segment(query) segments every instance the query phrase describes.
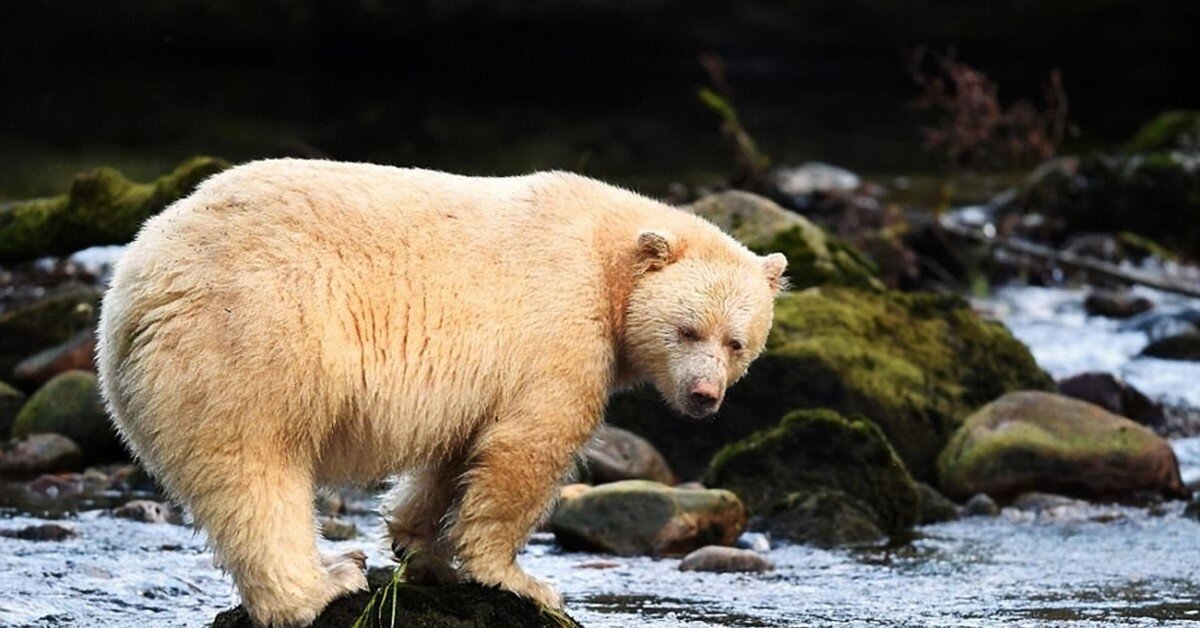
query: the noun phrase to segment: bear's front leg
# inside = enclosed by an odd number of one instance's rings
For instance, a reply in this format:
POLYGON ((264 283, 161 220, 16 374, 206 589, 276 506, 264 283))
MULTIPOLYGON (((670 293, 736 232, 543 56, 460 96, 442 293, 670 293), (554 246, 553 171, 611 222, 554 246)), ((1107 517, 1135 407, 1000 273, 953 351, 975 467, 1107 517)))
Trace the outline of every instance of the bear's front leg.
POLYGON ((587 440, 599 421, 602 399, 584 403, 564 402, 563 398, 552 398, 533 403, 527 402, 500 414, 480 435, 475 444, 471 467, 464 476, 466 483, 456 522, 450 533, 466 576, 481 584, 498 586, 551 608, 561 608, 562 598, 554 588, 524 572, 516 563, 516 555, 550 501, 574 454, 587 440))

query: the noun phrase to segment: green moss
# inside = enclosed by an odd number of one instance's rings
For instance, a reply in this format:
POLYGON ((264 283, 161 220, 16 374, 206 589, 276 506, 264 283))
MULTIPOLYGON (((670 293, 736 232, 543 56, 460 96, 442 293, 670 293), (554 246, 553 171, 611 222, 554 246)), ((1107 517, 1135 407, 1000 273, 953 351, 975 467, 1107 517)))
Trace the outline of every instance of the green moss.
POLYGON ((43 256, 68 254, 90 246, 123 243, 132 239, 143 222, 192 190, 200 181, 229 166, 223 160, 207 157, 195 157, 183 163, 172 172, 151 183, 141 184, 133 183, 111 168, 100 168, 79 174, 66 195, 51 198, 0 204, 0 264, 43 256))
POLYGON ((12 429, 13 437, 22 437, 39 433, 57 433, 69 438, 80 446, 92 461, 123 457, 123 448, 108 418, 99 395, 95 374, 81 371, 68 371, 53 378, 30 397, 16 417, 12 429))
MULTIPOLYGON (((579 625, 564 613, 545 609, 512 593, 493 588, 468 583, 443 586, 425 586, 400 583, 392 588, 385 609, 368 617, 367 626, 418 628, 571 628, 579 625)), ((337 599, 311 624, 311 628, 345 628, 354 624, 377 590, 392 584, 392 571, 383 569, 372 569, 368 576, 370 589, 337 599)), ((218 614, 212 624, 212 628, 252 628, 253 624, 244 608, 240 606, 218 614)))
POLYGON ((846 415, 862 415, 879 425, 912 474, 920 479, 933 478, 935 458, 962 420, 976 408, 1010 390, 1050 390, 1054 382, 1038 367, 1029 351, 1000 324, 983 321, 960 298, 930 294, 880 293, 843 288, 821 288, 786 294, 777 301, 774 324, 764 354, 753 364, 747 377, 729 390, 725 404, 714 422, 684 422, 647 391, 616 397, 610 405, 609 421, 649 438, 683 479, 693 477, 719 448, 775 423, 786 413, 797 408, 828 408, 846 415))
POLYGON ((715 456, 705 479, 706 484, 731 490, 741 498, 754 513, 772 512, 788 495, 820 488, 835 489, 860 502, 873 516, 874 523, 888 534, 895 534, 910 528, 917 522, 919 498, 912 479, 878 427, 862 417, 846 418, 830 410, 816 409, 791 412, 777 426, 755 433, 744 440, 726 447, 715 456))
POLYGON ((795 289, 821 285, 841 285, 877 290, 883 287, 874 264, 848 243, 828 234, 803 217, 782 208, 769 199, 746 192, 730 191, 708 196, 696 202, 688 209, 713 223, 759 254, 782 252, 788 259, 787 276, 795 289))
POLYGON ((1170 150, 1196 150, 1200 145, 1200 111, 1190 110, 1170 110, 1160 114, 1141 127, 1126 147, 1128 151, 1137 153, 1170 150))

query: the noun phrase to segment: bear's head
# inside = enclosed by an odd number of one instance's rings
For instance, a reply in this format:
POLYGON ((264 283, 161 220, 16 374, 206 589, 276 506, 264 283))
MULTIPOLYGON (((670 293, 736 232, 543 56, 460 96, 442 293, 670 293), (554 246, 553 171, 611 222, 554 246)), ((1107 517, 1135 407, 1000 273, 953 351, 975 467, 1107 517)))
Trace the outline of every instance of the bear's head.
POLYGON ((666 230, 644 230, 637 235, 636 276, 625 315, 622 348, 626 362, 641 380, 650 381, 675 409, 696 419, 717 412, 727 387, 742 377, 753 360, 762 352, 772 323, 774 298, 784 287, 783 273, 788 262, 780 252, 760 257, 731 241, 695 250, 666 230))

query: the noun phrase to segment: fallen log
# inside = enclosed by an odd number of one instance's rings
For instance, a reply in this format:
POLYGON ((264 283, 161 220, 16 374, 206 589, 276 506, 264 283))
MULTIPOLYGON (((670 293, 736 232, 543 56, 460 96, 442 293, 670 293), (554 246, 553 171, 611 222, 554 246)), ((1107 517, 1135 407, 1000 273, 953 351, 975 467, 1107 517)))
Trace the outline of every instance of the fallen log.
POLYGON ((229 166, 224 160, 211 157, 194 157, 182 163, 172 172, 149 183, 133 183, 115 169, 104 167, 78 174, 67 194, 48 198, 0 203, 0 265, 46 256, 66 255, 91 246, 126 243, 133 239, 143 222, 192 190, 199 182, 229 166))
POLYGON ((1003 248, 1012 252, 1054 262, 1063 266, 1096 274, 1125 284, 1140 285, 1155 289, 1200 299, 1200 285, 1177 282, 1165 277, 1119 266, 1108 262, 1055 249, 1018 239, 999 236, 989 236, 979 231, 942 219, 938 225, 946 233, 983 244, 1003 248))

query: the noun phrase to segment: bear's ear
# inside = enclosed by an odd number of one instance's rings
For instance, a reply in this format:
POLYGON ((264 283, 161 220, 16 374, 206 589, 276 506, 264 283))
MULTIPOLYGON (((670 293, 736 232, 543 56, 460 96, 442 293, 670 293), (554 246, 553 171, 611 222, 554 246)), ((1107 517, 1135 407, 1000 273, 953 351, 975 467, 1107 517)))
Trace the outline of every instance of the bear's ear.
POLYGON ((786 269, 787 265, 787 258, 781 253, 772 253, 762 258, 762 263, 765 275, 771 287, 777 293, 787 289, 787 280, 783 277, 783 273, 786 269))
POLYGON ((639 263, 645 270, 655 270, 666 266, 678 259, 681 249, 680 243, 672 233, 666 231, 650 230, 644 230, 638 233, 637 242, 639 263))

